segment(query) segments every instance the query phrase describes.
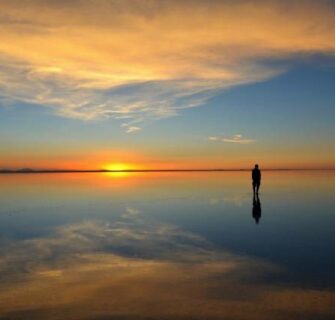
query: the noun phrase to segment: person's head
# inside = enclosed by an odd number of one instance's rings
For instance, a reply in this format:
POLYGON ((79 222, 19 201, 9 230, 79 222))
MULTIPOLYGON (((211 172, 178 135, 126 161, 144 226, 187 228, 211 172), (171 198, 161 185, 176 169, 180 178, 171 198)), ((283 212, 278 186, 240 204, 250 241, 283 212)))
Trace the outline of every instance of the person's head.
POLYGON ((255 168, 258 169, 259 165, 258 167, 258 164, 255 164, 255 168))

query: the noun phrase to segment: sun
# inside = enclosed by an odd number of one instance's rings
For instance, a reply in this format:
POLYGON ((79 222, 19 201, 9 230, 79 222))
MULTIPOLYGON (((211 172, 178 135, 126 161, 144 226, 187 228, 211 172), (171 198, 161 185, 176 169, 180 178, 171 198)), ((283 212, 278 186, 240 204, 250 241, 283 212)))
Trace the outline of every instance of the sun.
POLYGON ((113 171, 120 172, 124 171, 131 170, 133 169, 131 165, 130 164, 122 163, 110 163, 105 166, 105 169, 109 171, 113 171))
POLYGON ((127 177, 131 175, 133 176, 134 173, 130 172, 131 170, 135 170, 139 168, 135 165, 127 163, 118 162, 116 163, 109 163, 103 166, 103 169, 107 171, 106 174, 107 176, 115 178, 122 178, 127 177))

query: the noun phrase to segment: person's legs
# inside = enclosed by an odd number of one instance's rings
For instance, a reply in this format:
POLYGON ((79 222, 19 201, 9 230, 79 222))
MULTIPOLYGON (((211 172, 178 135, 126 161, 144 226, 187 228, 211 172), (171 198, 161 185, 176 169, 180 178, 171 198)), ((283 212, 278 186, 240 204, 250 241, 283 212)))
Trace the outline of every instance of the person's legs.
POLYGON ((252 184, 253 192, 255 195, 256 189, 256 183, 254 182, 252 184))
POLYGON ((257 195, 260 187, 260 183, 261 182, 257 183, 256 189, 257 195))

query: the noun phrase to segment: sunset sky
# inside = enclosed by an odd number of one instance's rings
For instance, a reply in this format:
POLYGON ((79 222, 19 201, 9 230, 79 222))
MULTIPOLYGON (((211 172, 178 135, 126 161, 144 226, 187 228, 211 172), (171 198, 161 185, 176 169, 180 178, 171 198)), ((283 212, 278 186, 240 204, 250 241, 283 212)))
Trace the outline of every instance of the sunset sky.
POLYGON ((328 0, 277 1, 273 0, 243 1, 157 0, 0 0, 0 168, 20 168, 24 167, 56 169, 92 169, 125 167, 130 169, 217 168, 249 168, 258 162, 262 168, 335 168, 335 2, 328 0))

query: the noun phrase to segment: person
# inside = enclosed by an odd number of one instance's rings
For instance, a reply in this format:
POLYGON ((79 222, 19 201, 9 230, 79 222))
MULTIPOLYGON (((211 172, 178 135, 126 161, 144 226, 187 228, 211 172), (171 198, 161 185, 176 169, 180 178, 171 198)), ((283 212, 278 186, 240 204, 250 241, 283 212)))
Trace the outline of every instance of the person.
POLYGON ((252 180, 253 192, 258 194, 259 188, 260 188, 261 178, 261 172, 259 168, 258 164, 255 164, 255 166, 253 170, 252 171, 252 180))

